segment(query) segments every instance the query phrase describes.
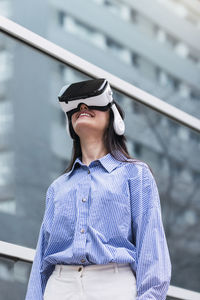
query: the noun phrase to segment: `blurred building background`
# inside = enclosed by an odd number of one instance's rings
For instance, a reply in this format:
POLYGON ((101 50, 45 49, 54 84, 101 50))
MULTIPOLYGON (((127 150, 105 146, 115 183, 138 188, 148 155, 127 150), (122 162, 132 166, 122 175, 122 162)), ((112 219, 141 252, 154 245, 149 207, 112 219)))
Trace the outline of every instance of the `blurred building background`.
MULTIPOLYGON (((78 0, 28 0, 0 0, 0 13, 19 24, 90 62, 163 100, 195 117, 200 118, 200 0, 90 0, 86 1, 78 0)), ((53 180, 63 172, 70 158, 72 143, 65 130, 65 117, 57 101, 57 95, 62 85, 90 78, 73 69, 39 52, 2 33, 0 39, 0 240, 35 249, 44 210, 46 190, 53 180)), ((172 261, 173 271, 171 284, 195 291, 200 292, 200 163, 199 155, 200 147, 200 138, 198 133, 137 102, 114 90, 115 98, 125 111, 127 145, 131 155, 148 163, 153 170, 159 190, 162 208, 163 220, 172 261)), ((0 300, 20 299, 24 298, 31 265, 21 261, 14 261, 7 258, 0 258, 0 300)))

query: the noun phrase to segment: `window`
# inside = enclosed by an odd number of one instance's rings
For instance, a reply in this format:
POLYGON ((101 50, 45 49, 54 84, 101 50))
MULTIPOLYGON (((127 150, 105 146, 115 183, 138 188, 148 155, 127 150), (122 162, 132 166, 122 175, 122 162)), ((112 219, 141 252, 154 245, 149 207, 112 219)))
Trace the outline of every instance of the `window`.
POLYGON ((64 25, 66 15, 65 12, 61 11, 59 11, 58 14, 58 21, 60 26, 63 27, 64 25))
POLYGON ((187 58, 187 57, 189 53, 189 49, 187 45, 182 42, 178 42, 175 47, 175 49, 174 47, 176 53, 183 58, 187 58))
POLYGON ((71 33, 84 40, 86 40, 92 43, 100 48, 105 49, 106 47, 106 40, 104 34, 100 32, 78 20, 60 11, 58 14, 59 24, 66 31, 71 33))
POLYGON ((134 151, 136 155, 140 156, 142 152, 142 145, 136 142, 134 142, 134 151))
POLYGON ((0 51, 0 81, 3 81, 8 79, 12 76, 11 61, 11 56, 9 52, 5 50, 1 50, 3 51, 0 51))
POLYGON ((123 61, 129 64, 131 64, 132 60, 132 56, 131 51, 130 51, 111 38, 109 37, 107 37, 106 40, 106 44, 108 49, 115 55, 123 61))
POLYGON ((10 1, 6 0, 1 0, 0 3, 0 9, 1 15, 5 16, 6 17, 10 17, 11 13, 11 5, 10 1))

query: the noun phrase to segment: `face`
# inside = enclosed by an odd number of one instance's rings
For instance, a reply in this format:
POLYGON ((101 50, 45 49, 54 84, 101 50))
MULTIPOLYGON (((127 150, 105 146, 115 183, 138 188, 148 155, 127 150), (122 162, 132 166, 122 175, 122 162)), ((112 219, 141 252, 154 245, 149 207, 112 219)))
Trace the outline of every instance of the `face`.
POLYGON ((92 134, 96 136, 102 136, 108 126, 109 122, 109 110, 107 111, 92 110, 88 108, 86 104, 81 104, 80 109, 79 111, 73 114, 71 118, 72 121, 72 125, 75 132, 79 137, 84 136, 84 134, 92 134))

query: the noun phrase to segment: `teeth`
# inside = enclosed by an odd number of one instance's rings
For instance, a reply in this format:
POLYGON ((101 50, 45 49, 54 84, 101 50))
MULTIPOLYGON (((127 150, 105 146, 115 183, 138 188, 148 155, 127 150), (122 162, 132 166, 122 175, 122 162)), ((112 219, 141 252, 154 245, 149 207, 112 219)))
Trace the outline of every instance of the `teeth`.
POLYGON ((82 113, 78 116, 85 116, 83 115, 88 116, 90 117, 90 115, 86 113, 82 113))

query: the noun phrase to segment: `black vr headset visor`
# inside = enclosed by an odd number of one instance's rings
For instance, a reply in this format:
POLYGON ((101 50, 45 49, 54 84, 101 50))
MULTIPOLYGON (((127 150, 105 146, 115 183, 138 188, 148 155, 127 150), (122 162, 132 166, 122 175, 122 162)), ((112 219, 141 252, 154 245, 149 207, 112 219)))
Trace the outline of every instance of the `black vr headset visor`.
POLYGON ((123 134, 124 130, 124 123, 117 109, 112 96, 112 91, 108 82, 106 79, 93 79, 91 80, 83 81, 71 84, 63 87, 59 93, 58 98, 63 111, 66 113, 66 117, 71 118, 72 114, 80 110, 80 104, 85 103, 89 109, 94 109, 104 111, 108 110, 111 106, 114 114, 114 128, 117 134, 123 134))

